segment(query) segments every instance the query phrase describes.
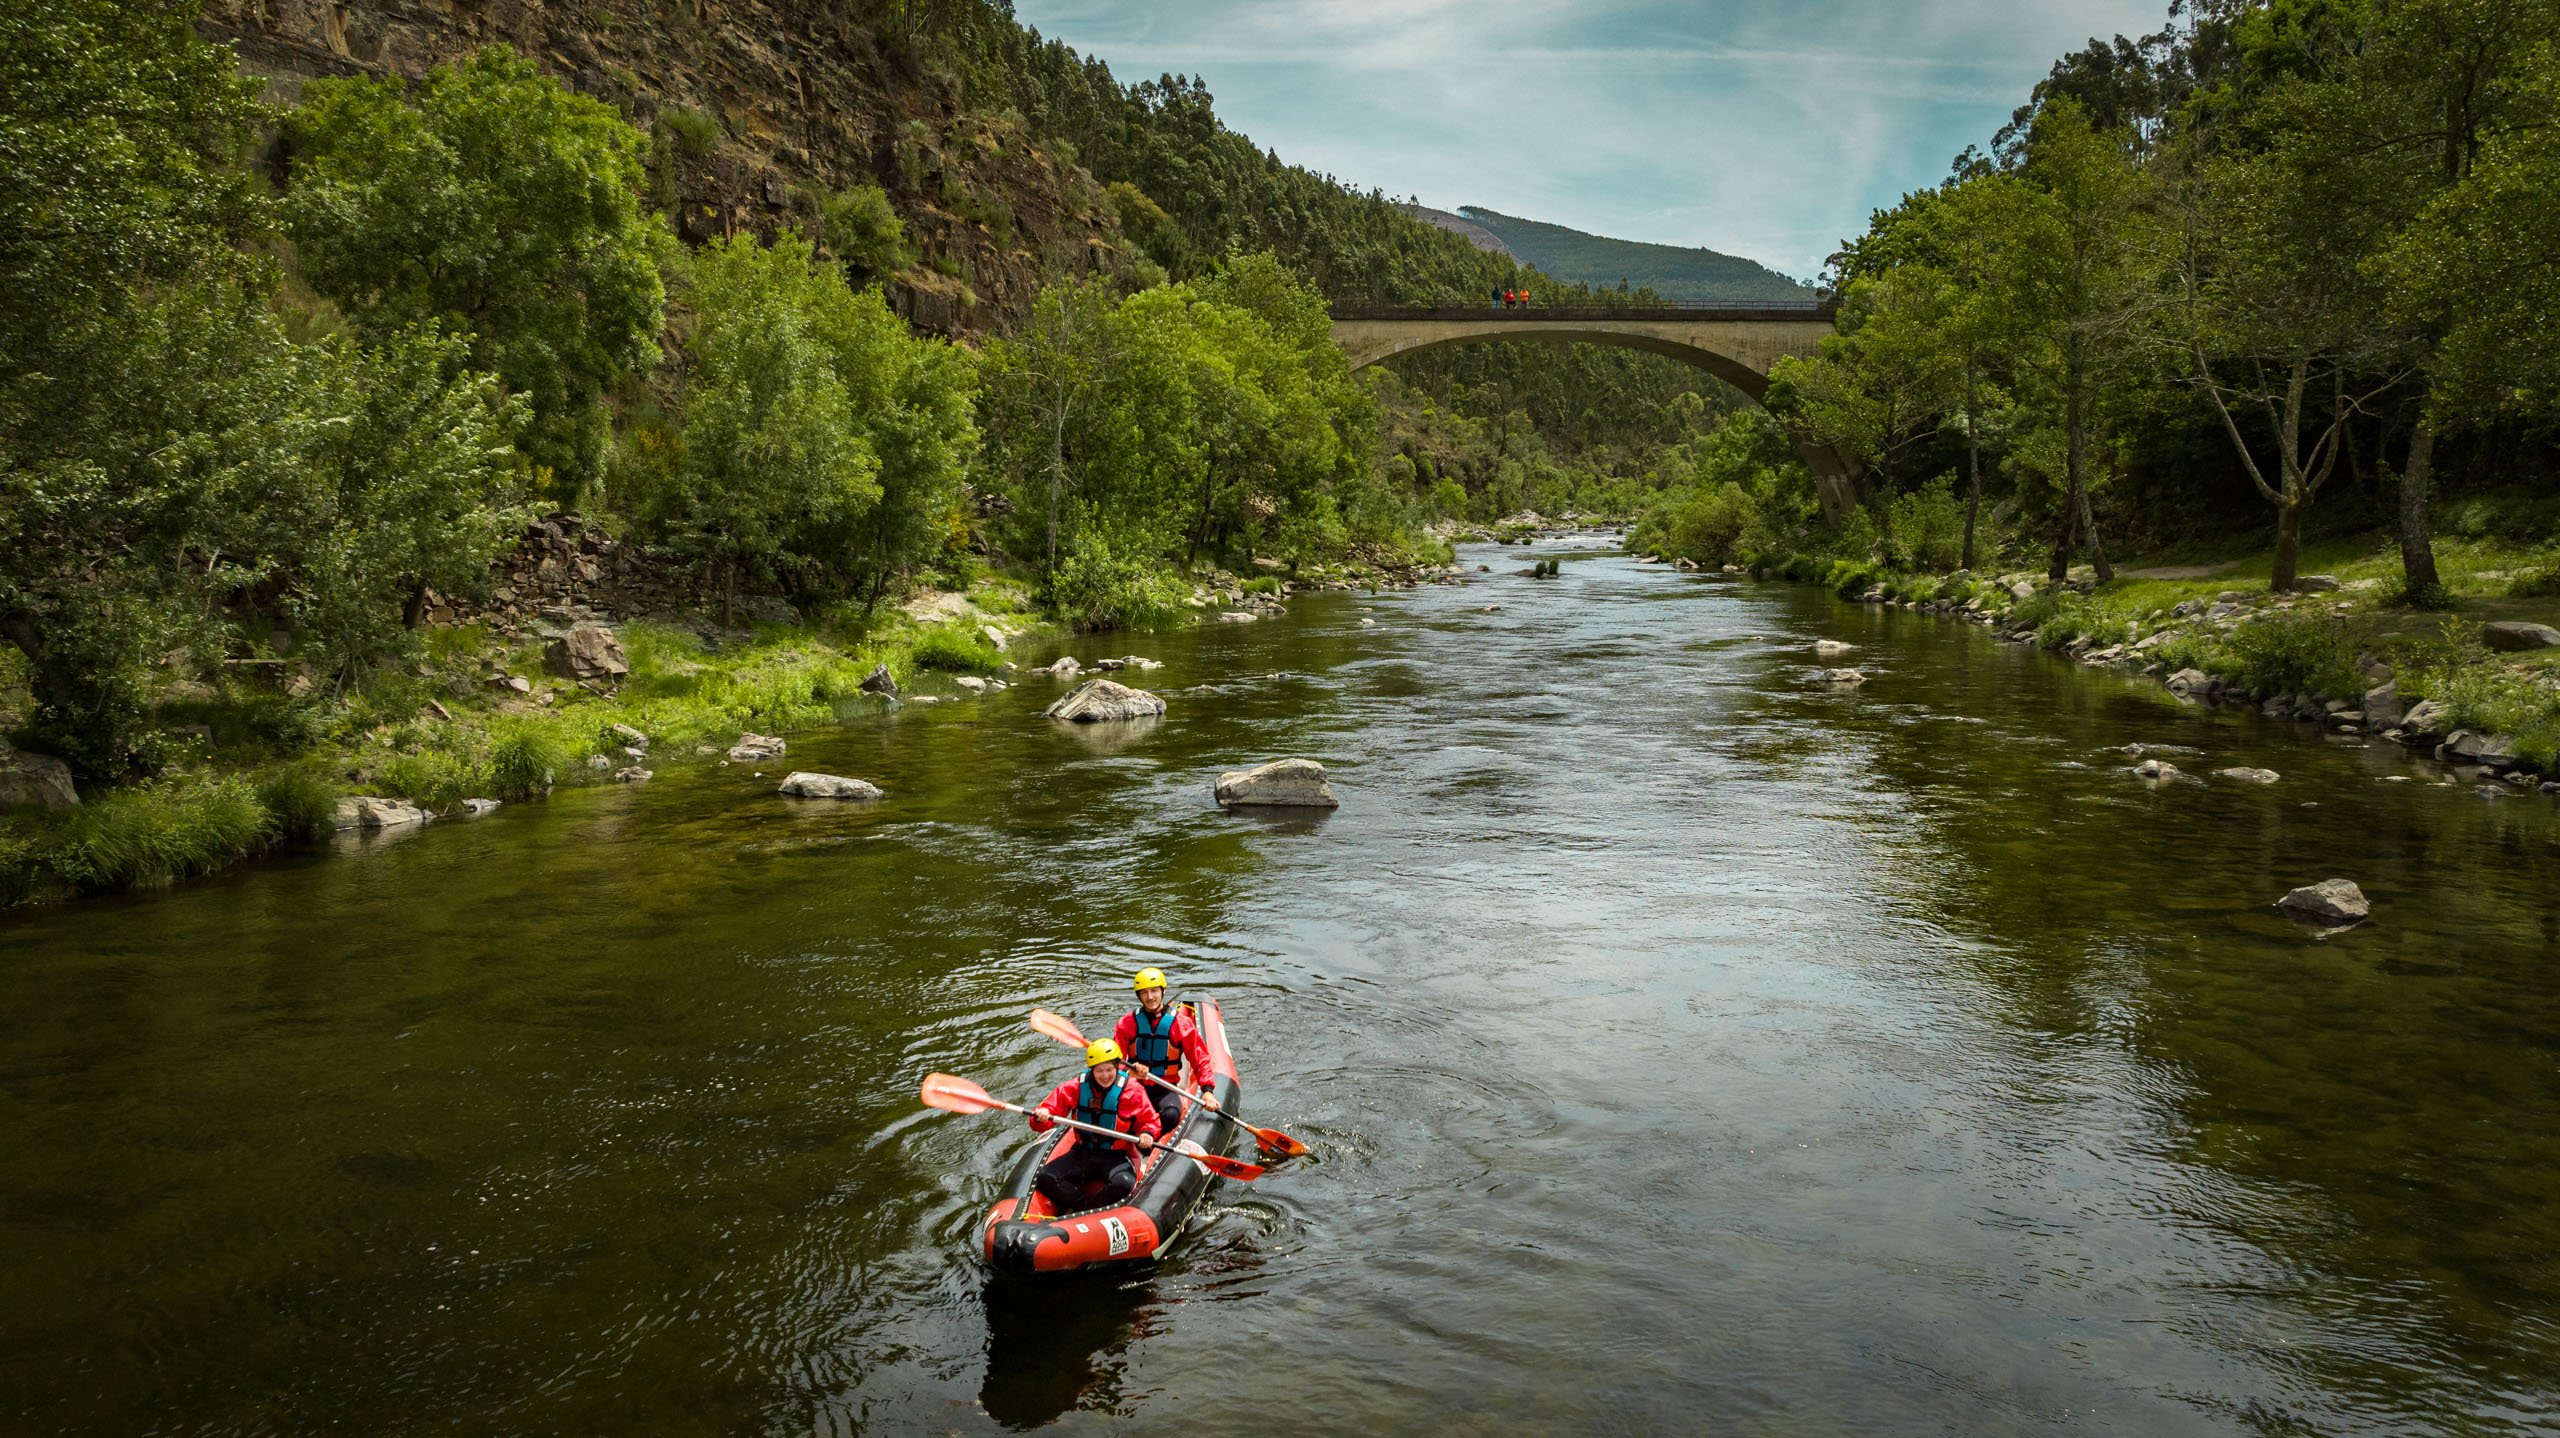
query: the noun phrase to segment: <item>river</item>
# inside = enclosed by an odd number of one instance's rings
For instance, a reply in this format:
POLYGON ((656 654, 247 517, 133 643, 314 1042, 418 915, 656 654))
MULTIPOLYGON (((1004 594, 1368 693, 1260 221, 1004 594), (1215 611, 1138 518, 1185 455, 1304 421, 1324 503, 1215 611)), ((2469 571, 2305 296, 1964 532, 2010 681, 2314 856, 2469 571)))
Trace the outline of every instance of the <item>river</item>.
POLYGON ((1468 548, 1496 573, 1407 594, 1302 596, 1283 620, 1077 642, 1068 653, 1150 653, 1170 715, 1132 733, 1050 726, 1046 675, 985 698, 872 712, 791 740, 790 764, 876 780, 889 797, 868 809, 777 800, 774 773, 664 757, 658 776, 153 893, 0 916, 0 1429, 78 1434, 1131 1432, 2550 1433, 2560 1422, 2560 848, 2550 800, 2483 798, 2397 750, 2196 706, 1959 625, 1547 543, 1563 577, 1527 579, 1523 549, 1468 548), (1224 999, 1250 1113, 1314 1143, 1318 1156, 1218 1189, 1166 1262, 1122 1277, 991 1289, 965 1245, 1025 1137, 1015 1120, 921 1110, 917 1080, 943 1068, 1025 1098, 1071 1072, 1072 1057, 1021 1023, 1035 1004, 1105 1027, 1143 964, 1224 999), (1286 754, 1323 760, 1344 803, 1323 818, 1218 813, 1213 773, 1286 754), (2289 887, 2336 875, 2363 885, 2375 918, 2320 937, 2269 907, 2289 887), (2137 780, 2123 745, 2161 744, 2188 774, 2256 764, 2278 785, 2137 780), (1816 637, 1857 643, 1862 688, 1811 685, 1816 637))

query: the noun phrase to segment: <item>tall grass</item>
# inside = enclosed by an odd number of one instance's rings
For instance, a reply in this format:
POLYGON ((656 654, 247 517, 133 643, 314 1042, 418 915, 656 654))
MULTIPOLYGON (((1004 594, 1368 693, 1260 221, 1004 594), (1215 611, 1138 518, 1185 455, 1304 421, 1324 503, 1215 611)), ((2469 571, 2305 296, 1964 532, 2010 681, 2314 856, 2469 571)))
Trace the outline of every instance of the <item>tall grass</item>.
POLYGON ((910 653, 912 661, 918 667, 948 671, 986 673, 996 671, 1003 661, 998 651, 979 636, 954 625, 930 628, 917 638, 910 653))

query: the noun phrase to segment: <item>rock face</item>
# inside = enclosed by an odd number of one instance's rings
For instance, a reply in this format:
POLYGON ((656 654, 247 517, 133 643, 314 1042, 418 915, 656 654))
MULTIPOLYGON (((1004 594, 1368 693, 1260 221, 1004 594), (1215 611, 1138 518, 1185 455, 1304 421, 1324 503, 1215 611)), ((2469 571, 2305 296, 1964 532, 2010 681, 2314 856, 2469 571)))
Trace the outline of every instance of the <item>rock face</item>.
POLYGON ((1214 788, 1216 802, 1223 807, 1270 806, 1336 808, 1338 803, 1321 764, 1307 759, 1281 759, 1246 770, 1220 773, 1214 788))
POLYGON ((2216 771, 2217 776, 2241 782, 2269 785, 2279 782, 2281 776, 2278 772, 2261 768, 2235 767, 2216 771))
POLYGON ((877 786, 859 779, 795 770, 784 778, 777 791, 785 797, 842 800, 876 800, 883 794, 877 786))
POLYGON ((885 664, 877 664, 861 682, 859 688, 865 692, 894 697, 898 692, 896 681, 885 664))
POLYGON ((573 629, 566 635, 550 641, 545 650, 546 665, 554 672, 573 679, 612 682, 630 673, 628 659, 611 630, 598 626, 585 625, 573 629))
POLYGON ((0 740, 0 808, 31 805, 54 809, 76 808, 80 802, 68 764, 56 757, 19 751, 0 740))
POLYGON ((1122 720, 1161 715, 1166 711, 1165 701, 1153 693, 1128 687, 1108 679, 1092 679, 1054 703, 1045 711, 1047 718, 1083 723, 1122 720))
POLYGON ((2343 879, 2331 879, 2290 891, 2278 903, 2288 914, 2325 923, 2340 924, 2361 921, 2370 915, 2370 904, 2354 882, 2343 879))
POLYGON ((2505 620, 2492 622, 2483 626, 2482 639, 2490 648, 2513 652, 2560 646, 2560 631, 2546 625, 2524 621, 2505 620))
POLYGON ((734 762, 757 762, 780 757, 786 749, 785 741, 779 737, 742 733, 737 742, 727 752, 727 758, 734 762))
POLYGON ((341 800, 336 807, 332 822, 335 828, 376 830, 424 823, 429 816, 416 805, 400 800, 368 796, 355 796, 341 800))

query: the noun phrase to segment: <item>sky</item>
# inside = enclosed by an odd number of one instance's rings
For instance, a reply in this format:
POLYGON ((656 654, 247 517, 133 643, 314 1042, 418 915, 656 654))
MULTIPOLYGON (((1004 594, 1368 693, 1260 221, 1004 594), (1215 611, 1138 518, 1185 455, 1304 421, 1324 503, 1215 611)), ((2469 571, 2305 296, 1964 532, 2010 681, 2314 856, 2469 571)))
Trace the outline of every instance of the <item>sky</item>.
POLYGON ((1714 248, 1808 279, 1874 209, 1943 179, 1956 152, 1988 140, 2060 55, 2097 37, 2158 31, 2167 0, 1015 0, 1020 19, 1108 63, 1124 83, 1174 71, 1203 77, 1227 123, 1290 162, 1447 210, 1470 204, 1618 238, 1714 248))

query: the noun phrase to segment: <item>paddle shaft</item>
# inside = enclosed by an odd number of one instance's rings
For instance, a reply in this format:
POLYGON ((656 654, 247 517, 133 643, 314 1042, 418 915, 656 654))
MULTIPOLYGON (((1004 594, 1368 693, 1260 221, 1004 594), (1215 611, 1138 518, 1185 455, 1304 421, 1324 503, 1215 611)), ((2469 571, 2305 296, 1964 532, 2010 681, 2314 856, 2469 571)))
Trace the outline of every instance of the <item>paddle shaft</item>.
MULTIPOLYGON (((1145 1137, 1089 1124, 1076 1120, 1042 1113, 1051 1123, 1071 1129, 1095 1134, 1119 1142, 1150 1143, 1145 1137)), ((988 1096, 986 1101, 999 1108, 1028 1115, 1035 1110, 988 1096)))

